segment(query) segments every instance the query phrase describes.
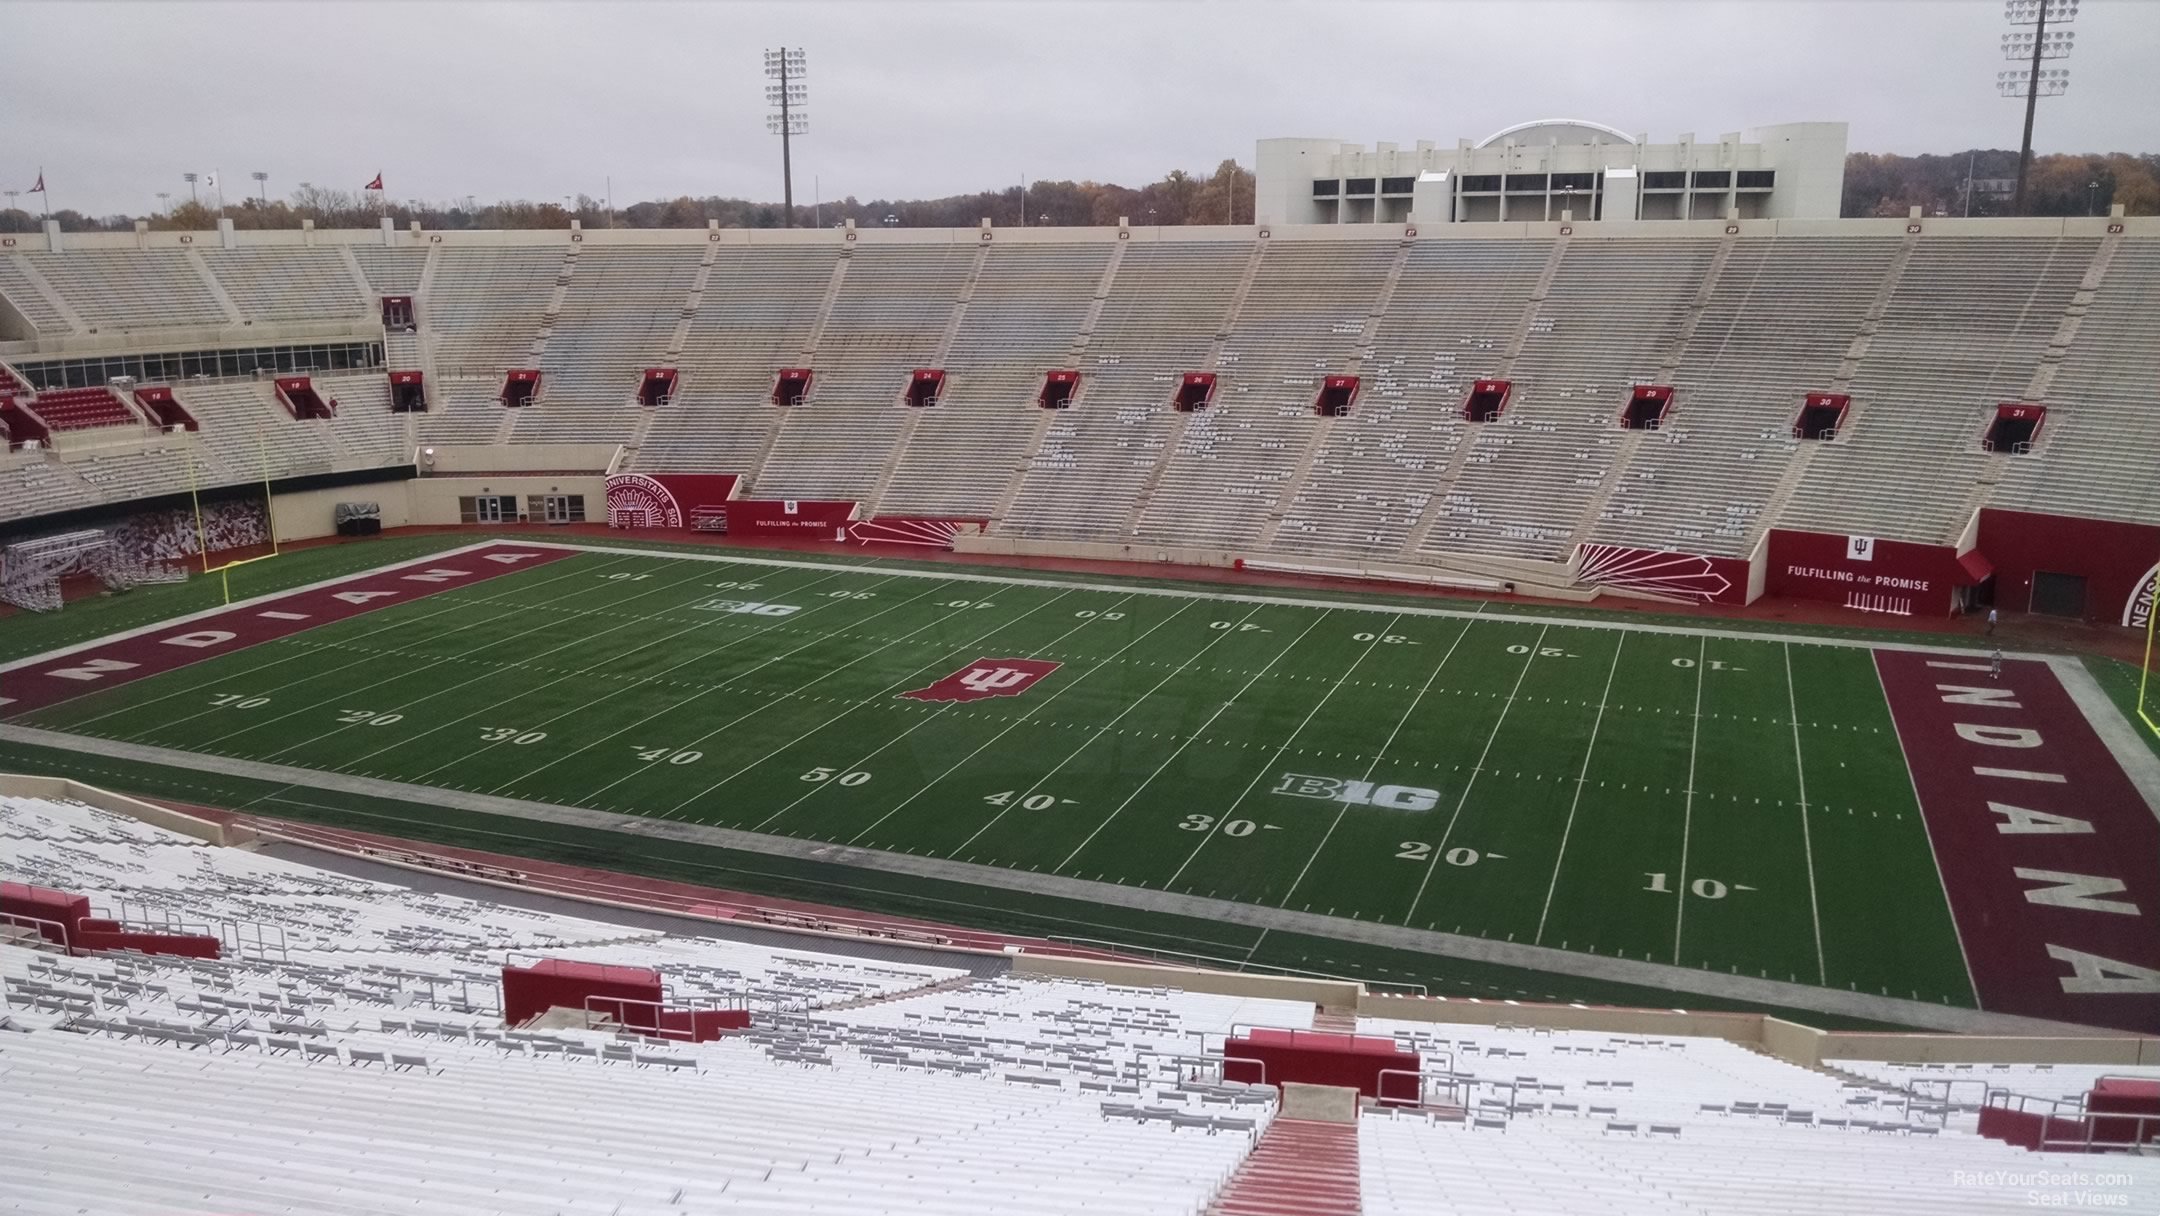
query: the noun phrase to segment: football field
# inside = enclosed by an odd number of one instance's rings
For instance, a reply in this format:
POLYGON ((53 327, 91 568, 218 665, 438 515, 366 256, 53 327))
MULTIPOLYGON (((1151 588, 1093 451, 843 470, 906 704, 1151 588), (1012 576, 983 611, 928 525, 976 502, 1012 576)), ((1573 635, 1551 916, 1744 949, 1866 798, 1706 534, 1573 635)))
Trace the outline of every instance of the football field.
MULTIPOLYGON (((492 577, 410 598, 348 590, 341 620, 297 620, 278 636, 206 643, 193 661, 39 698, 31 669, 0 676, 13 722, 79 735, 633 815, 679 820, 1926 1002, 1971 1007, 1977 992, 1874 651, 1864 644, 1720 632, 1673 619, 1560 619, 1459 602, 1368 603, 863 564, 521 546, 492 577)), ((464 575, 475 555, 453 554, 428 567, 464 575)))

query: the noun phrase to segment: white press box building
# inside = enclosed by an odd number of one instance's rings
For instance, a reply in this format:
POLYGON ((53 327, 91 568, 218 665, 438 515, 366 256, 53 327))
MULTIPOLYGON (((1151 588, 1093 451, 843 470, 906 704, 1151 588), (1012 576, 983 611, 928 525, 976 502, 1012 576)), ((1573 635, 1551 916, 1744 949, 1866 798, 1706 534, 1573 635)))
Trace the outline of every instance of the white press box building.
POLYGON ((1512 125, 1474 143, 1466 139, 1447 149, 1422 140, 1412 150, 1381 142, 1371 149, 1328 139, 1278 138, 1258 141, 1256 161, 1256 219, 1260 224, 1551 221, 1570 210, 1576 219, 1838 218, 1849 128, 1842 122, 1789 123, 1726 134, 1709 143, 1686 134, 1661 145, 1585 119, 1547 119, 1512 125))

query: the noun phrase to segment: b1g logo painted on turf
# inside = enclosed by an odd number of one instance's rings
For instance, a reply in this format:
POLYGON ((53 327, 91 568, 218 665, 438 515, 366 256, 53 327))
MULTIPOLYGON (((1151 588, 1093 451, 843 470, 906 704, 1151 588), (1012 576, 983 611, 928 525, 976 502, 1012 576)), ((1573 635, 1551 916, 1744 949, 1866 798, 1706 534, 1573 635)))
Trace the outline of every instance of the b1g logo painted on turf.
POLYGON ((773 604, 718 598, 696 603, 693 608, 707 611, 775 617, 791 615, 801 609, 795 605, 773 604))
POLYGON ((1284 772, 1272 792, 1276 794, 1407 811, 1431 810, 1438 804, 1439 792, 1432 789, 1389 784, 1375 786, 1372 782, 1284 772))
POLYGON ((899 697, 928 701, 967 702, 991 697, 1019 695, 1060 666, 1059 662, 1013 658, 982 658, 923 688, 899 693, 899 697))

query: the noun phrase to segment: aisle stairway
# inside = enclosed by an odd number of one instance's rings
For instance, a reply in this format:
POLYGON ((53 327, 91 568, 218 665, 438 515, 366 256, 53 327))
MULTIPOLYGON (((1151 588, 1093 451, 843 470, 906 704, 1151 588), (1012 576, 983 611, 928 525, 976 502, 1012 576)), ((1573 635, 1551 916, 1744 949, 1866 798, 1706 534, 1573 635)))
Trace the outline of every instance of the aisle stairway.
POLYGON ((1361 1211, 1357 1124, 1331 1123, 1277 1117, 1207 1210, 1208 1216, 1356 1216, 1361 1211))

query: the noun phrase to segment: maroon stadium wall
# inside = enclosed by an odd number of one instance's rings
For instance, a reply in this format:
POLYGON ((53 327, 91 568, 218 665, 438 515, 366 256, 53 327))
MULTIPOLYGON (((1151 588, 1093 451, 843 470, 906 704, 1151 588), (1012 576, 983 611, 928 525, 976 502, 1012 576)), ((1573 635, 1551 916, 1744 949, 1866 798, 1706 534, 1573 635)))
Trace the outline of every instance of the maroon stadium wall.
POLYGON ((1576 580, 1581 584, 1699 604, 1745 605, 1748 601, 1751 564, 1747 559, 1707 556, 1603 544, 1578 545, 1576 580))
POLYGON ((1990 508, 1981 511, 1978 544, 1996 570, 1995 604, 2006 611, 2030 611, 2034 574, 2042 572, 2085 579, 2084 620, 2144 627, 2151 605, 2155 563, 2160 560, 2160 528, 2139 524, 2039 514, 1990 508))
POLYGON ((1952 546, 1919 544, 1872 538, 1772 529, 1768 539, 1765 590, 1768 595, 1831 602, 1858 609, 1909 615, 1947 616, 1954 608, 1956 590, 1976 581, 1952 546))
POLYGON ((857 504, 851 500, 760 500, 740 499, 727 503, 727 532, 730 537, 775 537, 845 541, 847 528, 857 517, 857 504))

